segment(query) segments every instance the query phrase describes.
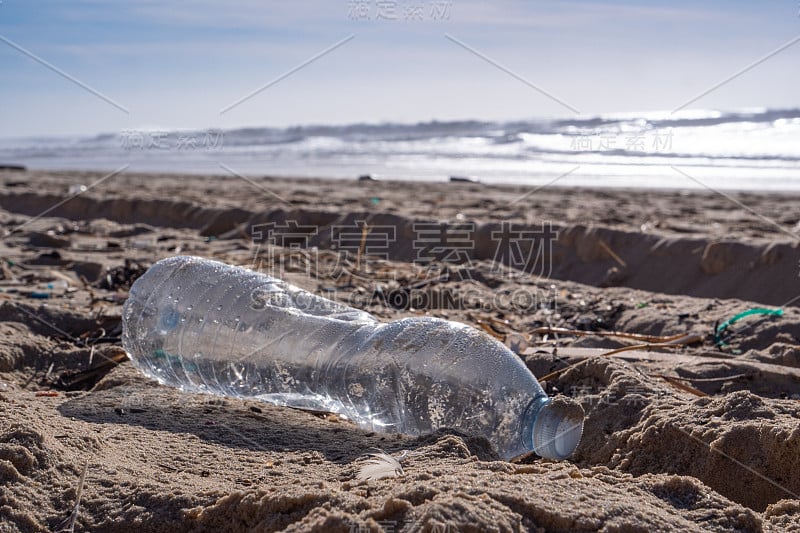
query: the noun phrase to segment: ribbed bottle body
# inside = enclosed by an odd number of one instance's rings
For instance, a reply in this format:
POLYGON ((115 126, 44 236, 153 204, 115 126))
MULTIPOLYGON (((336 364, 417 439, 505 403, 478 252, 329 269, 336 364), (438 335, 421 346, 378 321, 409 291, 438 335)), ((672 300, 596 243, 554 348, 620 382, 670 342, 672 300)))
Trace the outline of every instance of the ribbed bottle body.
POLYGON ((175 257, 158 262, 135 282, 123 311, 123 344, 135 365, 152 378, 187 391, 260 399, 281 405, 340 413, 366 429, 419 435, 448 427, 487 438, 504 458, 530 450, 530 440, 523 437, 533 424, 530 405, 540 405, 547 398, 534 376, 514 353, 491 337, 469 326, 434 318, 407 318, 383 324, 367 313, 312 294, 274 278, 237 267, 194 257, 175 257))

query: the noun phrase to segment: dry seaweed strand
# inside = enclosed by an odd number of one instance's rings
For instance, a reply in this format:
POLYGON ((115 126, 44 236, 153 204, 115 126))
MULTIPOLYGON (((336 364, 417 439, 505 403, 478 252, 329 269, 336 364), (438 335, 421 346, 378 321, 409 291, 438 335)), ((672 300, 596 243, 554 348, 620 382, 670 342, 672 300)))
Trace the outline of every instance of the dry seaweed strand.
POLYGON ((670 376, 662 374, 651 374, 651 376, 662 379, 671 385, 679 389, 701 397, 707 396, 707 394, 691 386, 684 383, 684 381, 709 383, 712 382, 731 381, 752 376, 752 374, 746 374, 742 373, 732 375, 713 378, 698 378, 688 377, 670 376))
POLYGON ((79 481, 76 493, 76 501, 70 514, 67 518, 56 527, 55 531, 58 533, 73 533, 74 531, 80 508, 80 504, 89 462, 87 461, 84 465, 79 481))
MULTIPOLYGON (((598 355, 595 357, 602 357, 611 356, 619 353, 636 350, 646 350, 654 348, 671 348, 680 347, 697 342, 702 341, 703 337, 698 335, 684 334, 685 335, 676 336, 671 342, 641 344, 628 346, 615 349, 598 355)), ((555 377, 566 371, 594 358, 592 357, 567 366, 552 372, 540 378, 540 381, 546 381, 555 377)))
POLYGON ((492 325, 487 323, 483 321, 477 321, 478 326, 484 331, 495 338, 501 341, 505 341, 506 334, 497 332, 492 326, 492 325))
POLYGON ((703 397, 707 396, 707 394, 691 386, 684 383, 678 379, 674 377, 665 375, 659 375, 662 379, 674 387, 685 392, 692 394, 699 397, 703 397))
MULTIPOLYGON (((616 337, 639 340, 647 342, 611 350, 596 357, 612 356, 624 352, 638 350, 647 350, 655 348, 670 348, 679 347, 703 341, 705 337, 696 334, 686 333, 668 336, 655 336, 615 331, 607 332, 595 332, 554 327, 541 327, 533 330, 530 334, 560 334, 580 336, 586 336, 590 335, 606 337, 616 337)), ((487 320, 471 317, 483 331, 504 342, 510 333, 517 333, 510 326, 507 321, 502 321, 489 316, 487 320), (501 326, 505 331, 501 332, 497 326, 501 326)), ((699 396, 707 395, 699 390, 683 383, 676 378, 665 376, 658 376, 678 389, 699 396)), ((584 363, 587 359, 552 372, 538 379, 542 381, 547 381, 556 377, 567 370, 584 363)), ((525 340, 530 340, 530 336, 521 335, 525 340)))
POLYGON ((524 337, 526 341, 530 341, 529 337, 514 329, 507 320, 500 320, 490 316, 481 317, 477 317, 471 313, 467 313, 467 317, 475 323, 478 327, 492 336, 504 342, 507 335, 512 334, 518 334, 524 337))
POLYGON ((365 251, 367 237, 371 229, 365 221, 362 227, 361 235, 361 239, 358 250, 356 260, 356 268, 361 271, 361 259, 365 251))
POLYGON ((529 332, 533 335, 536 334, 557 334, 581 336, 615 337, 632 339, 641 341, 645 343, 673 343, 677 341, 683 341, 684 345, 692 342, 685 342, 683 338, 698 337, 694 342, 699 342, 703 340, 702 336, 686 333, 668 336, 658 336, 624 332, 618 331, 593 331, 579 330, 557 327, 548 327, 535 328, 529 332))
POLYGON ((120 348, 116 354, 111 355, 99 354, 102 358, 95 366, 85 370, 73 373, 67 372, 61 375, 57 381, 58 386, 70 390, 80 389, 92 385, 113 368, 129 359, 126 352, 120 348))
POLYGON ((602 239, 597 242, 611 257, 623 267, 627 267, 626 262, 617 254, 612 250, 608 244, 606 244, 602 239))
MULTIPOLYGON (((751 373, 741 373, 728 376, 715 377, 711 378, 688 377, 678 376, 668 376, 669 378, 683 381, 711 383, 712 382, 718 382, 731 381, 751 377, 755 375, 751 373)), ((665 378, 665 376, 661 374, 651 374, 651 376, 659 378, 665 378)))

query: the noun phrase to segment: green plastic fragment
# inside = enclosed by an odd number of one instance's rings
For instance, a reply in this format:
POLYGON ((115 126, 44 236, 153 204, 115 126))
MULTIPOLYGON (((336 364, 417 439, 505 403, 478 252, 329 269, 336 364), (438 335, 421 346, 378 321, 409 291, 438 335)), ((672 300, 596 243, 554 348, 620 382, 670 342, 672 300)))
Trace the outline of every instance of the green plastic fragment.
POLYGON ((155 359, 166 359, 171 364, 177 364, 182 365, 185 371, 192 372, 198 371, 198 367, 194 362, 182 360, 182 356, 170 353, 160 348, 153 351, 152 357, 155 359))
POLYGON ((721 334, 728 328, 735 323, 745 317, 755 315, 782 316, 784 311, 781 309, 751 308, 735 315, 717 326, 714 336, 716 344, 721 347, 728 344, 721 338, 721 334))

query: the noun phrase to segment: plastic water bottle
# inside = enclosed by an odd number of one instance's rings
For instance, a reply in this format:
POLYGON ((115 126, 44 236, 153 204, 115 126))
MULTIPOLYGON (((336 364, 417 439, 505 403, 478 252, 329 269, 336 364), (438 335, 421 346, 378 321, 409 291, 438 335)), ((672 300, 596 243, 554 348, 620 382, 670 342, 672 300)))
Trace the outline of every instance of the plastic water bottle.
POLYGON ((545 458, 564 459, 575 450, 582 434, 584 413, 579 404, 561 399, 551 400, 519 357, 495 339, 467 325, 434 318, 407 318, 382 324, 369 313, 326 299, 266 275, 198 257, 178 256, 157 262, 133 284, 123 311, 123 345, 135 365, 148 376, 183 390, 243 398, 255 398, 285 406, 335 412, 370 430, 418 435, 448 427, 470 434, 485 436, 505 460, 532 450, 545 458))

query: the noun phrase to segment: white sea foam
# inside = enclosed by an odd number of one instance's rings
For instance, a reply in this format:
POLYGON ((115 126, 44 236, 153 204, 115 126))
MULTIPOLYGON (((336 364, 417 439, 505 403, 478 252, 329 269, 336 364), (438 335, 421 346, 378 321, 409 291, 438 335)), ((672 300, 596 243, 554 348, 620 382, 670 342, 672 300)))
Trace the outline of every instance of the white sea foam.
POLYGON ((661 112, 505 122, 462 121, 409 124, 357 124, 342 126, 315 126, 197 131, 140 129, 80 138, 0 139, 0 164, 24 164, 31 168, 112 170, 128 163, 133 170, 202 173, 221 173, 220 162, 241 173, 347 178, 367 173, 386 178, 414 180, 446 180, 451 175, 469 175, 490 183, 512 183, 541 184, 580 166, 557 184, 568 186, 587 186, 748 189, 753 190, 800 190, 800 109, 777 110, 759 109, 734 112, 690 110, 675 113, 661 112), (698 181, 687 178, 670 167, 676 167, 698 181))

